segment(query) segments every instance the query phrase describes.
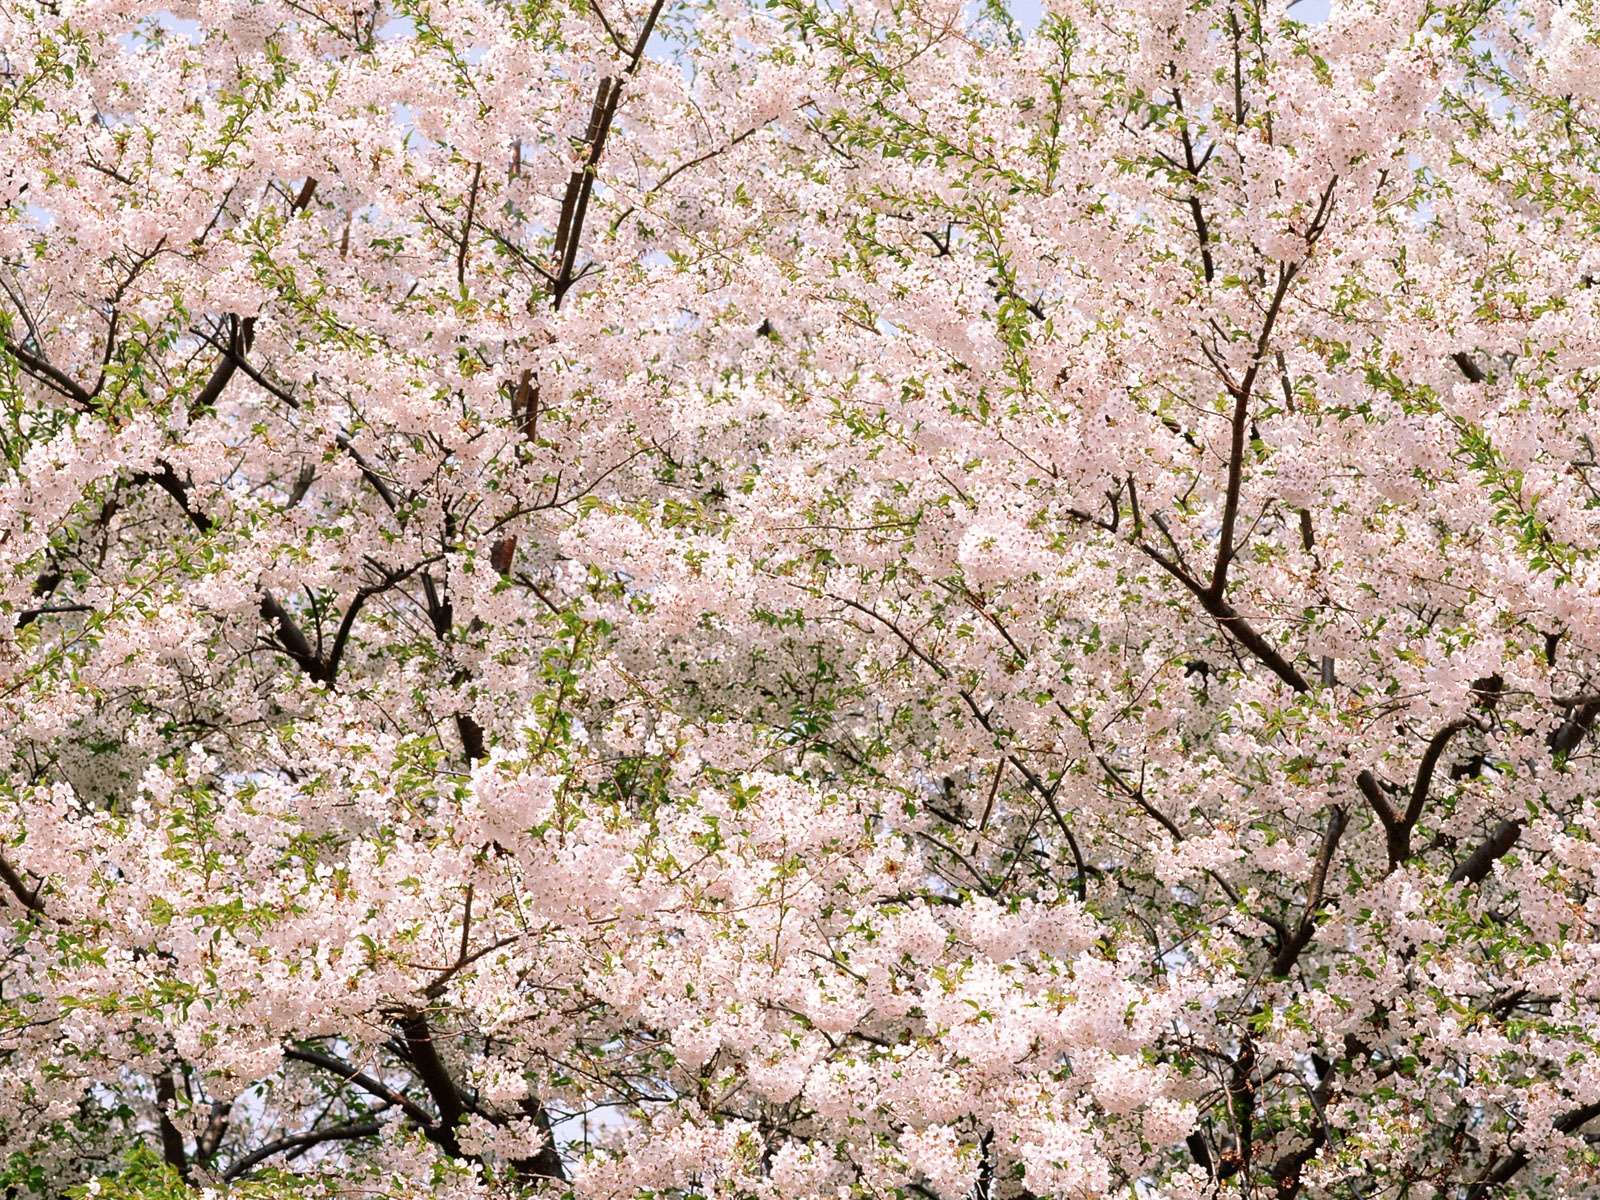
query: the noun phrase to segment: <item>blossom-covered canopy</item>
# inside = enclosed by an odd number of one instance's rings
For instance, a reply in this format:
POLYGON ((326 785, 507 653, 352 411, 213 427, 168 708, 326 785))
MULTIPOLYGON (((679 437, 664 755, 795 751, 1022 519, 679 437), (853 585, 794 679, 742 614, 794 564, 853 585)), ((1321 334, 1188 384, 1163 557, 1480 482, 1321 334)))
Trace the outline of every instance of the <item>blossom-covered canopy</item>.
POLYGON ((1053 0, 1024 22, 995 2, 877 0, 12 0, 0 10, 0 1183, 15 1200, 71 1195, 627 1200, 1267 1200, 1477 1200, 1594 1195, 1600 1130, 1600 482, 1600 17, 1592 0, 1053 0))

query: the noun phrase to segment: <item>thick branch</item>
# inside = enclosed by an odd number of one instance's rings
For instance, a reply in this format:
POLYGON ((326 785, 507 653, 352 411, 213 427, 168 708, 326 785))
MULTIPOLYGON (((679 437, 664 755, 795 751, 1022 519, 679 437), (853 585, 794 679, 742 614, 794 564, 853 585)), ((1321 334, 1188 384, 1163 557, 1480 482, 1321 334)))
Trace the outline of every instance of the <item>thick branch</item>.
POLYGON ((206 1127, 199 1135, 196 1142, 195 1161, 202 1165, 207 1165, 217 1151, 229 1126, 232 1110, 232 1103, 218 1101, 213 1103, 206 1127))
POLYGON ((1600 714, 1600 697, 1589 697, 1583 699, 1567 719, 1550 735, 1549 744, 1555 755, 1568 755, 1575 749, 1600 714))
POLYGON ((261 617, 273 625, 280 647, 312 678, 321 682, 325 682, 326 668, 304 633, 289 613, 269 591, 264 591, 260 607, 261 617))
MULTIPOLYGON (((233 318, 234 324, 229 352, 224 352, 213 368, 212 374, 190 405, 190 416, 196 416, 214 406, 233 377, 245 352, 247 352, 252 342, 256 317, 233 318)), ((290 206, 291 217, 308 207, 316 191, 317 180, 308 176, 290 206)))
POLYGON ((399 1023, 408 1059, 432 1098, 439 1115, 437 1142, 451 1156, 459 1156, 461 1151, 457 1136, 459 1125, 467 1110, 459 1091, 437 1051, 434 1037, 424 1013, 406 1015, 399 1023))
POLYGON ((209 517, 192 506, 187 486, 180 480, 171 464, 161 460, 159 472, 136 472, 129 478, 133 484, 155 483, 178 504, 184 515, 201 535, 209 533, 214 524, 209 517))
POLYGON ((387 1084, 335 1057, 315 1051, 292 1047, 284 1050, 285 1058, 324 1069, 359 1087, 366 1092, 399 1108, 427 1132, 436 1127, 434 1117, 418 1104, 387 1084))
POLYGON ((1399 819, 1386 798, 1376 777, 1371 770, 1363 770, 1357 776, 1356 782, 1386 830, 1392 827, 1399 819))
POLYGON ((1287 977, 1315 931, 1315 922, 1323 904, 1328 874, 1339 842, 1347 826, 1349 814, 1341 804, 1332 809, 1322 845, 1309 887, 1306 906, 1301 919, 1292 936, 1282 944, 1272 964, 1272 973, 1279 978, 1287 977))
MULTIPOLYGON (((600 80, 585 140, 589 142, 589 151, 582 170, 573 172, 569 179, 557 232, 555 247, 556 269, 552 290, 554 307, 559 308, 565 295, 575 281, 576 260, 599 161, 604 149, 623 90, 623 78, 607 77, 600 80)), ((637 36, 622 76, 631 77, 636 72, 666 0, 655 0, 637 36)))
POLYGON ((565 1169, 551 1133, 551 1123, 547 1109, 534 1097, 528 1096, 519 1102, 524 1114, 532 1118, 536 1127, 545 1135, 545 1142, 538 1153, 530 1157, 512 1162, 513 1169, 524 1178, 566 1179, 565 1169))
POLYGON ((355 447, 347 435, 340 433, 335 440, 337 445, 348 453, 371 485, 392 512, 398 508, 398 501, 387 484, 355 447))
POLYGON ((29 890, 21 875, 4 855, 0 853, 0 879, 25 909, 41 915, 45 914, 45 907, 38 897, 39 888, 29 890))
POLYGON ((93 606, 80 603, 52 605, 37 608, 20 610, 15 629, 22 629, 42 616, 61 614, 81 613, 93 611, 93 606))
POLYGON ((1213 281, 1215 271, 1208 229, 1203 213, 1199 196, 1191 193, 1187 201, 1195 226, 1201 252, 1204 277, 1207 284, 1213 281))
POLYGON ((458 283, 461 287, 465 288, 465 276, 472 226, 474 221, 476 204, 483 164, 477 162, 474 166, 473 177, 469 193, 467 212, 458 251, 457 267, 458 283))
MULTIPOLYGON (((1467 1193, 1466 1200, 1481 1200, 1494 1187, 1507 1182, 1532 1161, 1525 1151, 1517 1150, 1474 1183, 1467 1193)), ((1552 1123, 1555 1130, 1564 1134, 1572 1134, 1590 1121, 1600 1116, 1600 1101, 1570 1111, 1560 1116, 1552 1123)))
POLYGON ((189 1163, 183 1136, 172 1120, 171 1114, 176 1101, 176 1087, 172 1068, 158 1074, 156 1081, 156 1097, 160 1137, 164 1162, 175 1169, 181 1177, 187 1179, 189 1175, 189 1163))
POLYGON ((1224 599, 1202 585, 1177 564, 1150 546, 1141 544, 1141 550, 1187 587, 1200 603, 1203 609, 1230 635, 1297 693, 1309 692, 1310 686, 1301 674, 1240 614, 1224 599))
POLYGON ((1387 846, 1390 870, 1394 869, 1411 857, 1411 837, 1424 809, 1437 763, 1455 734, 1474 725, 1470 719, 1463 717, 1446 724, 1431 739, 1420 763, 1410 801, 1403 815, 1386 822, 1387 846))
POLYGON ((1472 383, 1482 383, 1486 378, 1483 372, 1472 357, 1467 352, 1457 352, 1452 355, 1453 360, 1460 369, 1467 380, 1472 383))
POLYGON ((57 392, 77 402, 80 406, 87 408, 92 402, 92 395, 68 375, 41 358, 32 354, 9 340, 3 340, 0 344, 28 373, 57 392))
POLYGON ((1491 871, 1495 862, 1509 852, 1519 839, 1524 823, 1521 819, 1501 821, 1491 835, 1454 869, 1449 877, 1451 882, 1461 882, 1480 883, 1491 871))
POLYGON ((379 1135, 382 1125, 374 1120, 337 1126, 284 1137, 264 1145, 230 1166, 224 1178, 231 1181, 243 1175, 265 1160, 281 1152, 306 1148, 335 1140, 352 1140, 379 1135))

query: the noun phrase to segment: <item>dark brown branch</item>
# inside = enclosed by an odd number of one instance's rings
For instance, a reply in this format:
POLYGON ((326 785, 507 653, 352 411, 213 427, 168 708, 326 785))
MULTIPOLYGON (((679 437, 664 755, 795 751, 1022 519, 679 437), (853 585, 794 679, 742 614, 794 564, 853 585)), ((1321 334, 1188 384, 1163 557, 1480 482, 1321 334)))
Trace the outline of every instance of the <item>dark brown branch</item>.
POLYGON ((156 1099, 160 1137, 164 1162, 176 1170, 180 1177, 189 1179, 189 1162, 182 1134, 172 1120, 171 1111, 176 1102, 176 1086, 171 1067, 159 1073, 156 1079, 156 1099))
POLYGON ((1281 945, 1272 965, 1272 973, 1279 978, 1287 977, 1315 931, 1315 921, 1323 905, 1328 874, 1339 842, 1347 826, 1348 818, 1346 809, 1341 805, 1335 805, 1330 814, 1329 822, 1309 887, 1307 902, 1301 919, 1292 936, 1281 945))
MULTIPOLYGON (((1466 1195, 1466 1200, 1481 1200, 1494 1187, 1507 1182, 1532 1161, 1525 1151, 1517 1150, 1501 1161, 1471 1186, 1466 1195)), ((1570 1111, 1556 1118, 1552 1123, 1555 1130, 1564 1134, 1572 1134, 1590 1121, 1600 1116, 1600 1101, 1570 1111)))
POLYGON ((627 53, 627 48, 615 31, 596 0, 589 0, 589 6, 599 20, 606 33, 619 53, 627 53))
POLYGON ((285 509, 293 509, 305 498, 316 478, 316 470, 314 464, 306 463, 302 467, 286 502, 285 509))
MULTIPOLYGON (((1209 232, 1198 194, 1192 190, 1187 199, 1195 227, 1201 253, 1205 282, 1212 283, 1214 276, 1214 263, 1210 247, 1209 232)), ((1183 168, 1197 187, 1201 173, 1211 157, 1215 144, 1208 148, 1204 156, 1197 161, 1194 152, 1194 147, 1186 122, 1180 126, 1180 138, 1184 153, 1183 168)), ((1175 107, 1180 114, 1184 112, 1181 92, 1175 89, 1172 93, 1175 107)))
POLYGON ((225 351, 214 367, 211 375, 189 406, 191 420, 214 407, 234 375, 242 358, 239 348, 243 341, 253 339, 254 316, 240 321, 236 318, 231 318, 230 348, 225 351))
POLYGON ((649 38, 652 34, 666 0, 656 0, 638 35, 630 57, 627 74, 635 73, 642 58, 649 38))
POLYGON ((1235 1150, 1224 1155, 1218 1174, 1219 1179, 1241 1171, 1248 1180, 1253 1150, 1253 1121, 1256 1091, 1253 1075, 1257 1062, 1256 1050, 1251 1036, 1247 1033, 1241 1040, 1239 1053, 1234 1062, 1225 1091, 1226 1107, 1233 1124, 1237 1143, 1235 1150))
POLYGON ((291 206, 291 216, 304 210, 308 207, 314 196, 318 183, 316 179, 308 176, 303 182, 302 186, 291 206))
POLYGON ((1474 725, 1471 719, 1463 717, 1444 725, 1430 741, 1419 766, 1412 794, 1407 809, 1398 819, 1386 823, 1387 843, 1390 871, 1411 858, 1411 837, 1425 806, 1437 764, 1452 738, 1459 732, 1474 725))
MULTIPOLYGON (((1086 894, 1088 869, 1080 848, 1056 801, 1056 788, 1045 783, 1033 769, 1014 753, 1002 749, 1003 758, 1021 774, 1027 785, 1044 803, 1067 842, 1074 859, 1077 872, 1075 887, 1081 900, 1086 894)), ((846 597, 836 596, 837 601, 881 623, 897 637, 911 655, 926 665, 943 681, 951 678, 949 670, 922 650, 895 622, 868 607, 846 597)), ((998 741, 1002 735, 968 689, 958 687, 957 692, 977 722, 998 741)))
MULTIPOLYGON (((572 220, 579 192, 582 186, 582 172, 574 171, 569 177, 558 221, 553 248, 555 269, 559 274, 566 255, 566 248, 572 232, 572 220)), ((552 283, 556 277, 551 275, 552 283)))
POLYGON ((1318 1118, 1318 1124, 1310 1131, 1310 1141, 1287 1153, 1274 1164, 1269 1173, 1277 1192, 1277 1200, 1293 1200, 1301 1193, 1304 1181, 1302 1175, 1304 1169, 1332 1139, 1332 1131, 1326 1118, 1325 1107, 1332 1094, 1337 1074, 1337 1066, 1314 1052, 1310 1058, 1318 1079, 1314 1088, 1302 1084, 1318 1118))
POLYGON ((87 166, 101 174, 126 186, 136 186, 135 180, 97 161, 91 156, 86 156, 84 161, 87 166))
POLYGON ((400 571, 391 571, 373 562, 374 567, 383 577, 381 582, 360 587, 353 595, 345 610, 331 647, 325 658, 311 643, 292 616, 269 591, 264 592, 260 608, 261 617, 273 624, 280 648, 286 653, 315 681, 332 685, 335 681, 355 622, 368 600, 389 590, 421 568, 421 564, 400 571))
POLYGON ((502 578, 510 575, 514 564, 518 540, 517 535, 510 535, 492 543, 490 553, 491 566, 502 578))
POLYGON ((159 461, 160 472, 137 472, 130 476, 130 482, 137 485, 154 482, 177 503, 185 516, 199 533, 203 535, 210 532, 213 522, 208 516, 192 506, 187 486, 180 480, 171 464, 165 461, 159 461))
POLYGON ((1184 841, 1184 835, 1175 823, 1148 801, 1144 795, 1142 787, 1136 787, 1126 781, 1103 756, 1097 754, 1096 758, 1112 782, 1126 795, 1130 798, 1148 815, 1158 822, 1177 841, 1184 841))
MULTIPOLYGON (((454 963, 442 969, 442 976, 427 986, 422 993, 426 998, 433 1000, 444 994, 451 979, 466 967, 499 949, 512 945, 521 940, 521 935, 507 935, 484 945, 475 951, 465 953, 454 963)), ((440 970, 442 968, 429 968, 425 967, 421 969, 440 970)))
POLYGON ((1178 564, 1150 546, 1142 543, 1139 548, 1191 591, 1206 612, 1230 635, 1297 693, 1309 692, 1310 686, 1301 674, 1240 614, 1226 601, 1198 582, 1178 564))
POLYGON ((205 1129, 200 1132, 196 1142, 195 1161, 202 1166, 208 1164, 215 1154, 229 1126, 232 1109, 232 1103, 217 1101, 212 1104, 211 1111, 205 1129))
POLYGON ((1392 827, 1398 820, 1373 771, 1364 769, 1357 775, 1356 782, 1386 830, 1392 827))
POLYGON ((460 1156, 461 1150, 456 1134, 467 1109, 453 1080, 438 1053, 433 1034, 425 1014, 419 1012, 405 1015, 399 1024, 407 1058, 430 1095, 439 1114, 437 1143, 451 1156, 460 1156))
POLYGON ((600 83, 590 127, 592 133, 589 158, 581 172, 575 172, 569 180, 567 196, 563 203, 563 214, 567 213, 570 204, 571 217, 566 226, 566 235, 558 247, 558 265, 554 287, 554 306, 558 309, 566 293, 575 281, 574 271, 598 163, 621 95, 621 81, 606 77, 600 83))
POLYGON ((1521 819, 1501 821, 1492 834, 1452 871, 1449 877, 1451 882, 1461 882, 1480 883, 1491 871, 1495 862, 1509 852, 1519 839, 1524 823, 1521 819))
POLYGON ((302 1149, 337 1140, 352 1140, 379 1135, 382 1129, 381 1123, 374 1121, 365 1121, 287 1136, 266 1144, 231 1165, 223 1177, 228 1181, 237 1179, 267 1159, 285 1151, 302 1149))
POLYGON ((412 1120, 426 1131, 434 1129, 436 1125, 434 1117, 413 1100, 376 1078, 333 1056, 291 1046, 284 1051, 285 1058, 321 1068, 334 1074, 374 1096, 402 1109, 412 1120))
POLYGON ((532 369, 524 369, 520 380, 512 394, 512 414, 514 418, 521 414, 524 434, 530 443, 538 443, 538 424, 540 413, 540 385, 533 377, 532 369))
MULTIPOLYGON (((202 336, 251 380, 293 409, 300 409, 300 402, 294 395, 267 379, 232 347, 202 332, 202 336)), ((369 483, 392 512, 399 508, 398 501, 385 481, 355 447, 348 436, 343 433, 336 435, 335 442, 343 450, 349 454, 369 483)), ((298 502, 297 498, 290 501, 289 508, 298 502)))
MULTIPOLYGON (((725 145, 714 148, 686 161, 671 169, 649 189, 646 195, 652 195, 659 191, 677 176, 722 154, 737 146, 750 137, 773 123, 774 118, 733 135, 725 145)), ((933 234, 924 232, 941 251, 940 257, 948 255, 949 237, 942 245, 933 234)))
POLYGON ((464 289, 469 246, 483 164, 477 162, 474 166, 474 171, 468 199, 467 211, 458 251, 457 262, 458 284, 464 289))
POLYGON ((457 713, 455 718, 458 734, 462 742, 463 752, 470 761, 481 761, 487 757, 487 742, 486 731, 470 714, 457 713))
POLYGON ((1204 277, 1208 284, 1213 281, 1215 269, 1210 244, 1209 233, 1198 195, 1191 194, 1187 200, 1195 226, 1201 252, 1204 277))
POLYGON ((513 1168, 521 1177, 563 1180, 567 1178, 563 1164, 551 1133, 551 1123, 547 1109, 535 1097, 527 1096, 521 1100, 519 1105, 525 1114, 533 1119, 535 1125, 545 1137, 545 1143, 536 1155, 512 1162, 513 1168))
POLYGON ((40 888, 28 889, 21 875, 4 855, 0 853, 0 878, 19 903, 26 909, 40 915, 44 915, 45 907, 38 897, 40 888))
POLYGON ((68 375, 53 366, 42 358, 35 356, 9 340, 3 340, 0 344, 28 373, 60 394, 76 401, 81 407, 88 408, 92 402, 92 395, 68 375))
POLYGON ((1452 359, 1469 382, 1477 384, 1484 381, 1486 377, 1473 358, 1467 352, 1457 352, 1452 355, 1452 359))
POLYGON ((295 410, 300 407, 299 400, 291 393, 267 379, 260 372, 238 353, 235 347, 229 343, 219 341, 209 333, 196 328, 195 332, 216 349, 238 369, 259 386, 295 410))
MULTIPOLYGON (((575 171, 569 178, 555 244, 555 280, 552 286, 553 306, 559 308, 567 292, 576 280, 574 272, 582 233, 599 161, 603 152, 623 90, 623 78, 606 76, 600 80, 585 140, 589 143, 589 152, 581 171, 575 171)), ((666 0, 655 0, 638 34, 623 75, 629 77, 635 74, 666 0)))
POLYGON ((1219 599, 1225 594, 1228 568, 1236 552, 1235 533, 1241 493, 1250 403, 1271 336, 1289 288, 1299 271, 1298 262, 1279 266, 1279 278, 1257 339, 1254 359, 1243 377, 1232 390, 1235 402, 1231 428, 1231 444, 1221 530, 1216 561, 1210 584, 1210 592, 1219 599))
POLYGON ((349 454, 362 473, 391 511, 398 510, 398 501, 387 484, 354 446, 349 437, 341 433, 335 439, 337 445, 349 454))
POLYGON ((1568 755, 1576 748, 1600 714, 1600 697, 1582 697, 1574 707, 1575 711, 1551 734, 1548 742, 1554 755, 1568 755))
POLYGON ((262 618, 272 624, 280 647, 292 658, 314 679, 320 679, 323 668, 319 657, 312 645, 293 618, 274 597, 270 590, 265 590, 261 601, 260 612, 262 618))
MULTIPOLYGON (((197 416, 215 405, 235 373, 252 343, 256 317, 241 318, 233 317, 229 352, 223 352, 206 383, 190 405, 191 417, 197 416)), ((308 176, 290 206, 291 217, 308 207, 315 193, 318 180, 308 176)))
POLYGON ((360 588, 354 595, 343 616, 341 623, 323 666, 324 681, 332 684, 335 680, 356 619, 367 600, 392 586, 387 580, 384 584, 360 588))

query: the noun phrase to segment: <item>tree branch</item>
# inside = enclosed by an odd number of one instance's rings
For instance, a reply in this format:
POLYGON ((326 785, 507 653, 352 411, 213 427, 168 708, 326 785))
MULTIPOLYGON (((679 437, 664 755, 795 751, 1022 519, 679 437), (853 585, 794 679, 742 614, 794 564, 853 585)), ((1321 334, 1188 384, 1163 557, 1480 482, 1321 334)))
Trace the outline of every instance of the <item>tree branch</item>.
POLYGON ((348 1082, 402 1110, 426 1132, 437 1127, 434 1117, 418 1104, 387 1084, 339 1059, 321 1052, 289 1047, 284 1050, 285 1058, 321 1068, 339 1076, 348 1082))
MULTIPOLYGON (((214 406, 231 380, 252 342, 256 317, 240 319, 234 316, 229 351, 224 352, 214 367, 211 375, 189 407, 190 415, 194 417, 214 406)), ((319 183, 315 178, 307 177, 290 206, 290 217, 294 216, 308 207, 319 183)))
POLYGON ((399 508, 396 497, 383 479, 354 446, 349 437, 341 432, 335 439, 337 445, 349 454, 364 476, 392 512, 399 508))
POLYGON ((241 1176, 268 1158, 287 1150, 301 1149, 336 1140, 351 1140, 379 1135, 383 1127, 376 1121, 366 1121, 288 1136, 266 1144, 231 1165, 223 1177, 228 1182, 241 1176))
POLYGON ((212 520, 191 505, 188 488, 178 476, 170 463, 163 460, 158 463, 161 468, 160 472, 137 472, 130 476, 130 482, 137 485, 154 482, 178 504, 184 515, 201 535, 209 533, 213 526, 212 520))
POLYGON ((437 1143, 452 1156, 460 1156, 461 1150, 457 1137, 457 1130, 467 1110, 460 1093, 437 1051, 434 1036, 424 1013, 417 1012, 402 1016, 399 1026, 409 1061, 433 1100, 439 1115, 437 1143))
MULTIPOLYGON (((1527 1166, 1531 1159, 1525 1151, 1517 1150, 1476 1181, 1467 1191, 1465 1200, 1481 1200, 1494 1187, 1507 1182, 1527 1166)), ((1600 1102, 1594 1102, 1561 1115, 1552 1122, 1553 1128, 1562 1134, 1572 1134, 1591 1120, 1600 1116, 1600 1102)))
POLYGON ((189 1162, 183 1137, 171 1118, 171 1112, 176 1102, 176 1086, 171 1067, 156 1075, 156 1099, 160 1137, 164 1161, 186 1180, 189 1178, 189 1162))
POLYGON ((1462 717, 1443 726, 1430 741, 1419 766, 1409 805, 1402 816, 1386 825, 1389 866, 1391 871, 1411 857, 1411 836, 1426 804, 1433 775, 1439 759, 1456 733, 1473 726, 1471 718, 1462 717))
POLYGON ((60 394, 75 401, 86 410, 92 403, 92 395, 68 375, 56 368, 41 357, 35 356, 9 340, 3 340, 0 344, 28 373, 60 394))
POLYGON ((4 855, 0 853, 0 878, 19 903, 26 909, 40 915, 45 915, 45 907, 38 897, 40 888, 28 889, 21 875, 4 855))
POLYGON ((1520 819, 1501 821, 1492 834, 1452 871, 1449 877, 1450 882, 1461 882, 1480 883, 1491 871, 1494 863, 1510 851, 1520 838, 1524 822, 1520 819))
POLYGON ((1568 755, 1575 749, 1600 715, 1600 697, 1583 697, 1575 706, 1575 710, 1550 736, 1548 743, 1555 755, 1568 755))
POLYGON ((1294 666, 1290 663, 1224 599, 1200 584, 1174 563, 1152 547, 1141 544, 1141 550, 1165 568, 1194 594, 1204 610, 1230 635, 1297 693, 1309 692, 1311 687, 1294 666))
POLYGON ((1482 383, 1486 378, 1484 373, 1471 356, 1465 352, 1456 352, 1451 357, 1468 381, 1472 383, 1482 383))
POLYGON ((1335 805, 1332 809, 1322 845, 1309 887, 1306 906, 1301 919, 1291 938, 1281 946, 1272 964, 1272 973, 1279 978, 1287 977, 1315 931, 1315 920, 1323 904, 1327 878, 1339 842, 1347 826, 1348 818, 1346 809, 1341 805, 1335 805))
MULTIPOLYGON (((586 136, 590 149, 582 170, 571 173, 563 201, 554 250, 557 265, 552 286, 553 306, 559 309, 566 293, 576 280, 574 273, 579 246, 599 160, 603 152, 623 90, 623 78, 607 76, 602 78, 598 87, 586 136)), ((622 76, 629 77, 635 74, 666 1, 655 0, 637 36, 622 76)))
POLYGON ((1370 769, 1364 769, 1357 775, 1356 782, 1386 830, 1392 828, 1399 819, 1388 802, 1376 777, 1370 769))
POLYGON ((1250 404, 1253 392, 1271 336, 1289 288, 1299 271, 1299 263, 1280 264, 1278 282, 1263 322, 1253 361, 1233 392, 1235 402, 1231 425, 1231 444, 1221 530, 1216 561, 1209 587, 1211 594, 1220 600, 1225 595, 1228 568, 1235 554, 1235 534, 1241 491, 1250 404))
POLYGON ((469 193, 467 212, 458 251, 457 266, 458 284, 464 289, 469 245, 482 169, 482 163, 476 163, 469 193))
POLYGON ((270 590, 264 590, 260 608, 261 617, 274 625, 279 645, 313 679, 323 682, 325 669, 318 655, 308 639, 290 614, 273 595, 270 590))

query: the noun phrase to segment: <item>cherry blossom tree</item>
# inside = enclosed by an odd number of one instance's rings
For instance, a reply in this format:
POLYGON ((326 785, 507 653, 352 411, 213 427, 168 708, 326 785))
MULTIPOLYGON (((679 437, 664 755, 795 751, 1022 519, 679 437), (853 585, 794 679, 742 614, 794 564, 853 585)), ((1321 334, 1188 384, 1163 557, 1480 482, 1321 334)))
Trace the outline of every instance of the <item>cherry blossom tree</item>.
POLYGON ((1588 1, 1332 0, 1053 0, 1026 26, 998 3, 654 0, 229 0, 228 4, 18 0, 0 6, 0 400, 0 757, 0 1176, 8 1197, 570 1196, 574 1200, 1145 1200, 1589 1196, 1600 1182, 1600 766, 1600 429, 1600 15, 1588 1))

